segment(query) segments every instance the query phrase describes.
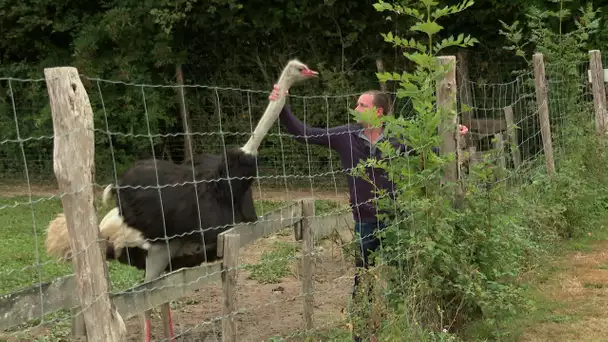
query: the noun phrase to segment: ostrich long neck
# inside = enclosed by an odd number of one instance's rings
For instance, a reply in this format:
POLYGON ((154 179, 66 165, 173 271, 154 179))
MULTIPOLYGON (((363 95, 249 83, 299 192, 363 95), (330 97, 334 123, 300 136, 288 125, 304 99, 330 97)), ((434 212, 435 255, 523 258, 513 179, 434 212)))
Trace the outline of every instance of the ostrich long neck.
POLYGON ((243 151, 248 154, 256 155, 261 142, 272 126, 280 114, 284 105, 286 100, 284 94, 285 91, 289 89, 290 84, 287 81, 287 67, 283 72, 277 84, 280 90, 280 93, 278 99, 274 101, 270 101, 264 113, 247 143, 242 148, 243 151))

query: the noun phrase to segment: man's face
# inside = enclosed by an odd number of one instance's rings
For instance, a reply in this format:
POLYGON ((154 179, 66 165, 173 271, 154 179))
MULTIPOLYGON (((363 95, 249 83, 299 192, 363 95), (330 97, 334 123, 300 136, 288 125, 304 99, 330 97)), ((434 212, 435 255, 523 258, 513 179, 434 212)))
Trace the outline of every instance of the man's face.
MULTIPOLYGON (((367 94, 367 93, 361 95, 358 100, 357 103, 355 110, 361 113, 362 113, 368 110, 373 110, 374 106, 373 102, 375 97, 371 94, 367 94)), ((382 108, 376 108, 375 113, 377 117, 381 117, 383 113, 383 112, 382 108)), ((362 123, 364 122, 359 122, 362 123)))

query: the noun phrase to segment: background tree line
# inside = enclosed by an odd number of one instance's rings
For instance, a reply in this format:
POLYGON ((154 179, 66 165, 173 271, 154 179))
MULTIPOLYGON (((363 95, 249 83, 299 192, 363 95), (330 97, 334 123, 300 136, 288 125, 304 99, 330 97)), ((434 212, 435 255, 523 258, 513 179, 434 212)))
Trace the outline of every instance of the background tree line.
MULTIPOLYGON (((206 0, 93 1, 37 0, 26 2, 3 0, 0 4, 0 76, 39 80, 34 82, 1 79, 0 84, 0 141, 0 171, 4 179, 24 180, 23 147, 31 178, 52 179, 52 123, 42 68, 66 65, 77 67, 84 79, 95 113, 97 178, 98 182, 112 180, 115 166, 119 172, 138 158, 154 154, 180 162, 184 159, 184 109, 189 121, 195 152, 217 151, 224 145, 242 143, 267 105, 267 93, 287 60, 296 57, 321 72, 320 79, 298 87, 295 94, 316 96, 310 99, 292 98, 291 103, 297 115, 311 125, 335 125, 344 123, 347 106, 353 106, 356 97, 335 97, 342 94, 352 94, 380 86, 374 74, 380 61, 387 71, 402 70, 408 65, 401 51, 385 43, 378 33, 392 31, 407 37, 408 20, 391 18, 373 8, 374 1, 328 0, 321 2, 301 0, 206 0), (164 85, 179 84, 209 86, 185 88, 183 94, 175 87, 144 87, 99 81, 95 78, 138 84, 164 85), (257 90, 250 92, 216 88, 220 87, 257 90)), ((463 15, 443 23, 446 33, 461 32, 478 38, 481 43, 469 49, 469 79, 478 82, 505 82, 514 79, 510 71, 521 67, 521 59, 503 48, 506 39, 499 35, 500 22, 524 21, 529 6, 543 6, 540 0, 479 0, 463 15)), ((337 161, 326 149, 297 144, 274 129, 261 148, 261 173, 299 175, 307 182, 305 175, 326 172, 330 160, 337 161)), ((597 34, 590 45, 599 48, 606 45, 607 34, 597 34)), ((595 1, 594 6, 603 10, 599 15, 606 16, 607 1, 595 1)), ((574 12, 586 3, 574 1, 566 5, 574 12)), ((395 108, 403 113, 406 106, 399 104, 395 108)), ((526 47, 531 54, 535 47, 530 45, 526 47)), ((270 183, 284 182, 278 178, 270 183)), ((607 32, 605 25, 599 32, 607 32)))

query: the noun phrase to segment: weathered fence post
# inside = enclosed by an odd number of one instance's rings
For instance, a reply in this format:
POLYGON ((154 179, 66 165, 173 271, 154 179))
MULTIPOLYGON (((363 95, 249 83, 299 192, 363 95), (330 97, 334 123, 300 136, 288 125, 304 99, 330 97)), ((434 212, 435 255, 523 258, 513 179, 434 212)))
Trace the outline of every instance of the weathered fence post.
POLYGON ((469 170, 473 168, 475 165, 479 163, 478 153, 476 147, 477 146, 471 146, 467 148, 468 156, 469 170))
POLYGON ((496 151, 496 163, 498 171, 497 174, 497 181, 504 179, 505 175, 506 163, 506 159, 504 153, 504 139, 502 133, 495 133, 493 141, 493 147, 496 151))
POLYGON ((238 264, 240 244, 240 235, 235 233, 226 233, 223 240, 224 245, 223 254, 222 277, 223 299, 222 337, 222 341, 226 342, 228 341, 233 342, 237 342, 237 331, 234 313, 236 306, 238 271, 238 264))
POLYGON ((77 339, 82 337, 86 337, 86 325, 83 314, 81 312, 81 307, 76 307, 71 309, 72 318, 71 329, 72 337, 77 339))
POLYGON ((107 266, 105 260, 105 243, 99 239, 98 222, 93 204, 94 194, 92 189, 94 165, 94 127, 93 114, 89 99, 76 68, 70 67, 44 68, 47 89, 49 95, 54 131, 54 171, 60 190, 64 195, 61 197, 74 261, 74 270, 78 285, 77 290, 85 322, 88 341, 123 341, 126 337, 126 327, 109 296, 110 288, 107 266))
POLYGON ((441 81, 437 83, 436 87, 437 97, 437 108, 443 108, 450 112, 450 116, 441 124, 441 133, 443 136, 443 141, 439 151, 444 155, 456 152, 455 161, 446 165, 444 171, 444 181, 451 182, 456 182, 456 189, 454 205, 459 207, 463 197, 463 190, 459 180, 458 152, 458 141, 459 137, 457 127, 458 122, 457 107, 456 61, 456 56, 441 56, 437 58, 440 65, 449 64, 450 68, 441 81))
POLYGON ((314 199, 302 199, 302 218, 301 222, 302 246, 302 291, 304 299, 304 313, 305 329, 309 330, 313 329, 313 316, 314 306, 313 283, 313 268, 312 253, 314 245, 314 233, 312 225, 313 218, 315 214, 315 203, 314 199))
POLYGON ((507 124, 507 129, 509 136, 509 140, 511 148, 511 153, 514 165, 514 169, 518 169, 521 164, 521 158, 519 150, 516 127, 513 112, 512 106, 508 106, 504 108, 505 120, 507 124))
POLYGON ((589 50, 590 62, 590 68, 594 105, 595 109, 596 129, 597 134, 604 134, 608 133, 608 112, 606 108, 606 95, 604 81, 605 83, 604 75, 604 71, 602 63, 601 54, 599 50, 589 50))
POLYGON ((163 323, 163 329, 164 335, 166 339, 172 342, 176 341, 175 340, 171 338, 173 334, 172 327, 172 321, 170 308, 170 304, 168 301, 167 303, 163 303, 160 308, 161 312, 161 315, 163 323))
POLYGON ((547 88, 543 55, 542 53, 535 53, 533 56, 533 60, 535 79, 536 97, 539 114, 539 121, 541 128, 541 135, 543 143, 543 148, 545 156, 545 160, 548 173, 551 177, 555 170, 550 123, 549 117, 549 113, 547 88))
MULTIPOLYGON (((464 50, 458 51, 456 55, 457 61, 456 73, 457 77, 457 85, 459 96, 459 100, 460 106, 459 110, 461 113, 465 111, 461 108, 464 105, 471 108, 473 107, 472 93, 469 79, 468 66, 468 51, 464 50)), ((471 112, 471 115, 468 115, 469 120, 463 120, 462 124, 468 127, 471 125, 471 120, 473 116, 471 112)))

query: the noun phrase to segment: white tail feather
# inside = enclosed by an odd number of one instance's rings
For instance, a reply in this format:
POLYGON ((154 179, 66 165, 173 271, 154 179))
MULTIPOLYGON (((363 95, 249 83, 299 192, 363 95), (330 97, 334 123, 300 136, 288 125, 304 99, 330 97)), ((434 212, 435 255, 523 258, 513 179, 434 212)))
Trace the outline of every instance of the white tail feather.
POLYGON ((111 197, 111 193, 113 188, 112 184, 110 184, 104 189, 102 197, 102 203, 105 205, 107 205, 111 197))
POLYGON ((116 206, 106 214, 100 224, 100 232, 102 237, 110 241, 114 247, 117 258, 124 247, 136 247, 148 250, 150 247, 150 243, 146 241, 142 233, 124 223, 123 219, 119 214, 118 208, 116 206))
MULTIPOLYGON (((122 250, 126 247, 136 247, 148 250, 151 244, 145 240, 141 232, 125 224, 122 217, 119 215, 119 211, 116 206, 106 214, 99 225, 101 237, 111 242, 114 248, 116 257, 120 256, 122 250)), ((45 244, 46 250, 48 255, 59 259, 65 261, 71 260, 72 256, 69 233, 68 233, 66 220, 64 213, 59 213, 49 224, 47 228, 45 244)))

